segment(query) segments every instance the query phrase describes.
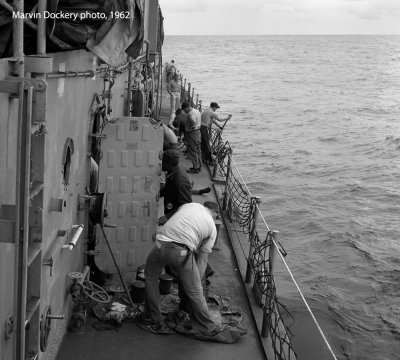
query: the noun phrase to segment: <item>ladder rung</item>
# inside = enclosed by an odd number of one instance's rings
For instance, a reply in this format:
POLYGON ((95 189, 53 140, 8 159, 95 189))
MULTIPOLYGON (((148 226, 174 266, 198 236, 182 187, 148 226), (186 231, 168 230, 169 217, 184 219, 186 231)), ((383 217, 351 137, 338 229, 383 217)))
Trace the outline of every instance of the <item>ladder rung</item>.
POLYGON ((38 297, 31 297, 28 302, 26 308, 25 327, 29 324, 35 311, 39 308, 40 302, 40 298, 38 297))
POLYGON ((93 133, 88 135, 89 137, 100 138, 105 138, 108 136, 105 134, 97 133, 93 133))
POLYGON ((30 190, 29 199, 31 200, 43 190, 44 186, 45 185, 41 182, 37 182, 39 181, 33 183, 31 188, 30 190))
POLYGON ((40 253, 41 251, 41 243, 39 242, 33 242, 33 243, 29 245, 28 254, 28 265, 29 267, 32 263, 40 253))

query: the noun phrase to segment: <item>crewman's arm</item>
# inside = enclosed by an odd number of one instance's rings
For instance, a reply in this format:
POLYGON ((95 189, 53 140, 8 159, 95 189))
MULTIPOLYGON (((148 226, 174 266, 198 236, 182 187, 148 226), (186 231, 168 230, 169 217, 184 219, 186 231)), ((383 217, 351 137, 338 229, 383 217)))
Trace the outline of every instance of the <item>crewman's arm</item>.
POLYGON ((207 266, 209 253, 200 250, 197 255, 196 260, 196 261, 200 276, 201 280, 203 278, 205 274, 205 270, 207 266))
POLYGON ((193 202, 192 201, 191 190, 191 185, 189 181, 185 179, 185 180, 178 184, 178 192, 177 201, 178 207, 179 207, 184 204, 193 202))
POLYGON ((160 197, 164 197, 165 193, 165 183, 160 183, 160 193, 159 191, 160 197))
POLYGON ((227 121, 233 116, 230 114, 224 119, 220 119, 216 113, 214 113, 212 119, 212 121, 215 125, 221 129, 221 124, 217 121, 223 122, 227 121))
POLYGON ((213 220, 211 220, 210 229, 210 235, 202 241, 200 247, 197 252, 196 262, 200 273, 201 278, 203 278, 207 266, 208 258, 209 255, 212 251, 212 249, 216 241, 217 234, 216 227, 213 220))

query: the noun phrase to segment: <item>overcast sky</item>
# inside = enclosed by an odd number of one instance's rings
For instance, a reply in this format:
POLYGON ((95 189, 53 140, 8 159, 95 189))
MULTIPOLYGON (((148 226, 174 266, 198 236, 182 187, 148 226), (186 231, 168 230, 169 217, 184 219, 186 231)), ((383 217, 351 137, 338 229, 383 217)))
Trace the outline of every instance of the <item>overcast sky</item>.
POLYGON ((291 34, 400 34, 400 0, 158 0, 165 18, 164 27, 166 35, 212 35, 291 34))

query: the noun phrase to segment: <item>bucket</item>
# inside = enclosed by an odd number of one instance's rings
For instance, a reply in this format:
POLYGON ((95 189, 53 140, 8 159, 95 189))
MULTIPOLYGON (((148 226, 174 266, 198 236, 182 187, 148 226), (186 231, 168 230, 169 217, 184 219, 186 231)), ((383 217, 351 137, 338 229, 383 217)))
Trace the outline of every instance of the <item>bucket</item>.
POLYGON ((160 280, 159 284, 160 294, 166 295, 171 293, 171 291, 173 283, 173 277, 167 274, 162 274, 159 279, 160 280))
POLYGON ((130 292, 131 298, 134 303, 144 303, 145 301, 145 282, 140 280, 136 280, 138 281, 133 282, 131 286, 131 290, 130 292))
POLYGON ((136 280, 140 280, 145 281, 144 270, 145 272, 145 265, 139 265, 137 269, 136 280))

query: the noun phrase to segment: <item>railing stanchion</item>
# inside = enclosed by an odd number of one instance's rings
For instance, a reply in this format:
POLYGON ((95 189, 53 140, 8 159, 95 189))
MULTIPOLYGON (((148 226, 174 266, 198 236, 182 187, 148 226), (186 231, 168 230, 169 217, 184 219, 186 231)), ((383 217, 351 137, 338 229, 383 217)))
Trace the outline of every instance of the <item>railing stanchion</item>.
POLYGON ((181 104, 184 100, 184 90, 183 79, 183 75, 180 75, 180 87, 181 85, 180 92, 180 102, 181 104))
POLYGON ((272 230, 272 240, 273 240, 270 247, 269 264, 270 280, 271 284, 274 273, 275 262, 276 254, 276 247, 275 245, 278 241, 279 230, 272 230))
POLYGON ((213 181, 217 181, 218 179, 219 162, 218 160, 219 156, 219 150, 216 155, 215 163, 213 168, 212 179, 213 181))
POLYGON ((224 193, 222 210, 227 211, 228 209, 228 204, 229 196, 228 192, 229 188, 229 181, 231 169, 231 159, 232 151, 230 151, 227 155, 228 160, 227 161, 226 178, 225 189, 224 193))
POLYGON ((187 99, 186 99, 189 104, 191 104, 190 95, 191 88, 191 84, 189 81, 188 86, 187 95, 187 99))
POLYGON ((271 235, 272 239, 271 243, 269 247, 269 273, 267 287, 268 287, 267 296, 265 300, 266 304, 263 306, 266 307, 266 311, 264 311, 263 318, 261 334, 262 337, 268 338, 268 333, 271 316, 274 312, 271 307, 275 306, 273 299, 273 291, 272 291, 274 284, 273 280, 274 276, 274 272, 276 253, 276 248, 275 244, 277 241, 279 231, 273 230, 271 235))
POLYGON ((253 219, 251 227, 252 226, 251 230, 249 234, 249 243, 250 241, 249 253, 247 261, 247 265, 245 278, 245 282, 247 283, 251 283, 253 279, 253 258, 254 246, 254 242, 257 232, 257 223, 259 215, 258 208, 258 206, 262 201, 260 197, 252 197, 252 202, 254 206, 252 210, 253 213, 252 216, 253 219))
MULTIPOLYGON (((216 131, 215 129, 213 130, 212 128, 211 133, 212 135, 214 131, 215 137, 213 142, 211 146, 213 152, 214 150, 215 152, 215 161, 212 175, 212 179, 213 181, 217 181, 218 180, 219 160, 219 155, 222 148, 221 146, 217 146, 215 146, 215 141, 218 140, 218 145, 219 145, 220 141, 219 135, 216 131)), ((200 111, 201 109, 201 103, 202 101, 200 99, 200 111)))
POLYGON ((186 101, 186 77, 182 83, 183 84, 182 86, 181 101, 184 102, 186 101))

